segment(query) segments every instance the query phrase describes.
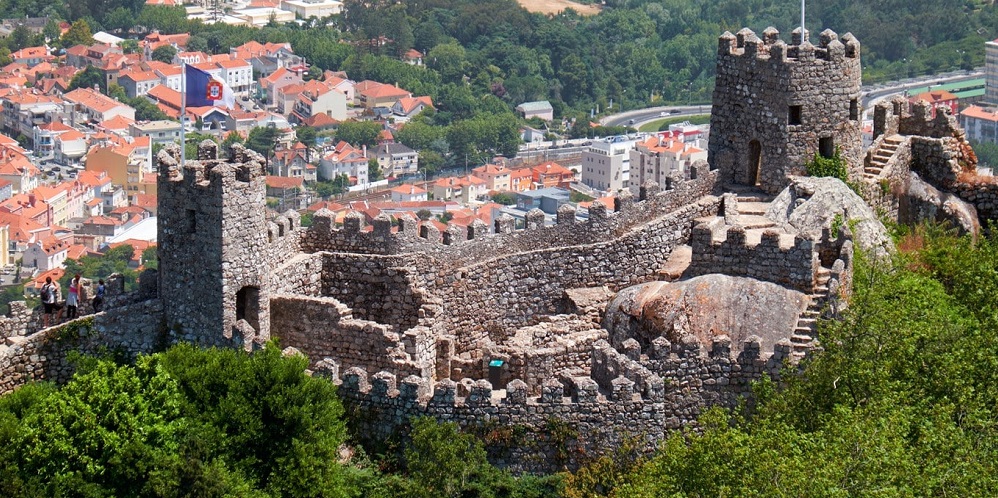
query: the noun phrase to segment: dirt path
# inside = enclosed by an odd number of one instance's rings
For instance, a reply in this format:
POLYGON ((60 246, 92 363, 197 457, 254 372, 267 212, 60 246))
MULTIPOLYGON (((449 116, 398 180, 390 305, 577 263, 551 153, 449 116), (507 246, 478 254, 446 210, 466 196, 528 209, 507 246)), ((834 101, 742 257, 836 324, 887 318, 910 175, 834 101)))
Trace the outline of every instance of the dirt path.
POLYGON ((589 5, 581 4, 568 0, 517 0, 520 5, 530 12, 535 12, 547 14, 555 14, 559 13, 569 6, 582 15, 594 15, 599 13, 600 9, 598 5, 589 5))

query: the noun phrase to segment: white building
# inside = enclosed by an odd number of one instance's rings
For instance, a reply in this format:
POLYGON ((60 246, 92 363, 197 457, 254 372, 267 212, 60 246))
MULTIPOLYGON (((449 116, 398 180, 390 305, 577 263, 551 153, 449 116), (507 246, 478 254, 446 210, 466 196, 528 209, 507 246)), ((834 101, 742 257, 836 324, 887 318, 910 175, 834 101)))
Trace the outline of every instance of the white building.
POLYGON ((630 151, 634 149, 636 141, 625 136, 619 136, 593 142, 587 149, 583 151, 581 169, 581 175, 582 183, 595 190, 612 193, 624 188, 628 188, 630 184, 630 151))
POLYGON ((975 106, 971 106, 960 113, 960 122, 966 133, 967 138, 970 140, 983 142, 998 143, 998 108, 986 108, 975 106))
POLYGON ((324 18, 333 15, 337 15, 341 13, 343 9, 343 2, 334 0, 283 0, 280 5, 283 10, 292 12, 297 16, 303 19, 307 19, 311 17, 324 18))

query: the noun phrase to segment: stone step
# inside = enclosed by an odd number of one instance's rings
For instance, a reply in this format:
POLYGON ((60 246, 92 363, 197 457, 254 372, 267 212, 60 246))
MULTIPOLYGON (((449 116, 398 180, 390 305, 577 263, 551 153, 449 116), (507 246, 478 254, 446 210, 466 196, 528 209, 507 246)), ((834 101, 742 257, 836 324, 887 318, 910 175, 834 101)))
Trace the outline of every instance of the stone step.
POLYGON ((742 225, 747 230, 765 228, 771 228, 776 226, 776 223, 769 219, 759 215, 747 214, 740 214, 738 218, 738 224, 742 225))
POLYGON ((764 215, 769 208, 771 204, 770 202, 748 201, 743 201, 739 200, 738 205, 738 210, 739 214, 764 215))
POLYGON ((815 339, 811 335, 795 333, 790 337, 792 343, 798 344, 809 343, 815 339))
MULTIPOLYGON (((764 228, 746 229, 746 244, 750 246, 756 245, 760 243, 764 232, 770 227, 764 228)), ((780 240, 779 245, 783 248, 789 248, 793 247, 795 240, 794 234, 780 233, 780 240)))
POLYGON ((678 280, 689 266, 692 258, 692 247, 688 245, 682 245, 675 248, 658 273, 663 280, 670 281, 678 280))

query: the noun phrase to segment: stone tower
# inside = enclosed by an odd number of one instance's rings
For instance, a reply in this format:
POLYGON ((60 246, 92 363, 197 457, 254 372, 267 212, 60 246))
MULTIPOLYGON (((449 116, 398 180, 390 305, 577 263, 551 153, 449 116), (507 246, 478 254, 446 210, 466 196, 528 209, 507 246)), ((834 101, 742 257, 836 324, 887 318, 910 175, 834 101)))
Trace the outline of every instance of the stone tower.
POLYGON ((722 182, 731 184, 758 185, 767 192, 776 193, 788 184, 787 176, 803 174, 804 165, 816 153, 831 157, 837 148, 848 162, 851 174, 858 174, 862 166, 860 45, 850 32, 839 40, 836 33, 826 29, 820 35, 820 46, 813 46, 799 28, 793 31, 791 46, 781 40, 776 28, 766 28, 761 39, 747 27, 734 35, 727 31, 720 37, 708 152, 708 163, 720 170, 722 182))
POLYGON ((169 146, 158 154, 158 233, 160 288, 166 325, 175 335, 172 339, 194 342, 202 345, 251 347, 269 339, 269 304, 267 284, 270 274, 267 258, 268 224, 265 215, 265 191, 264 160, 260 155, 241 146, 233 146, 230 160, 218 159, 218 145, 206 140, 199 146, 198 157, 180 166, 179 146, 169 146))

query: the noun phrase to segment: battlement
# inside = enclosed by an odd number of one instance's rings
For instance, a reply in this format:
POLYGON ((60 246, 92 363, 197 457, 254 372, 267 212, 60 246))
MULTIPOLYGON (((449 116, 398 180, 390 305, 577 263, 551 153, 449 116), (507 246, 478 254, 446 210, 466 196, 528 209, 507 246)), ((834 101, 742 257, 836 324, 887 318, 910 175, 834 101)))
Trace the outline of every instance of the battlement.
POLYGON ((170 183, 181 183, 188 189, 198 188, 207 189, 240 184, 249 184, 256 180, 262 180, 265 176, 265 159, 259 154, 239 144, 232 144, 228 160, 219 158, 218 144, 210 140, 204 140, 198 147, 198 154, 195 160, 188 159, 185 164, 180 165, 180 146, 176 144, 169 144, 158 153, 157 158, 160 181, 170 183))
POLYGON ((901 96, 896 96, 877 103, 874 109, 874 138, 898 134, 918 136, 930 138, 955 138, 963 141, 965 135, 951 109, 947 106, 936 106, 934 116, 932 103, 924 101, 911 101, 901 96))
POLYGON ((784 234, 772 229, 765 229, 758 240, 751 240, 747 235, 746 229, 739 225, 727 225, 721 217, 696 225, 691 235, 692 260, 687 273, 692 276, 714 273, 751 277, 776 283, 809 293, 814 288, 814 276, 819 266, 814 240, 799 234, 784 234))
POLYGON ((324 209, 314 213, 312 226, 302 235, 303 250, 310 252, 349 252, 386 255, 412 253, 432 254, 442 260, 465 263, 531 250, 607 242, 654 217, 661 216, 698 202, 716 192, 718 174, 701 161, 690 167, 689 177, 676 176, 668 179, 662 188, 652 182, 642 188, 642 195, 636 200, 626 191, 621 193, 612 206, 605 206, 597 201, 590 204, 587 221, 578 221, 573 205, 560 206, 554 225, 544 226, 544 213, 537 209, 527 212, 523 229, 517 229, 514 218, 505 215, 497 218, 491 226, 477 220, 467 227, 451 223, 442 233, 433 225, 402 215, 395 221, 383 214, 374 219, 370 230, 365 228, 364 216, 360 213, 349 213, 344 219, 342 227, 336 227, 334 213, 324 209))
POLYGON ((758 59, 781 63, 811 62, 817 60, 823 60, 831 62, 841 62, 847 59, 859 59, 860 45, 857 39, 850 33, 843 35, 841 41, 835 32, 829 29, 824 30, 819 36, 819 46, 814 46, 808 40, 807 31, 802 37, 800 28, 795 29, 792 34, 792 40, 790 44, 780 39, 780 32, 772 27, 768 27, 759 38, 751 29, 744 28, 735 34, 726 32, 719 37, 718 50, 718 57, 736 57, 750 59, 758 59))

